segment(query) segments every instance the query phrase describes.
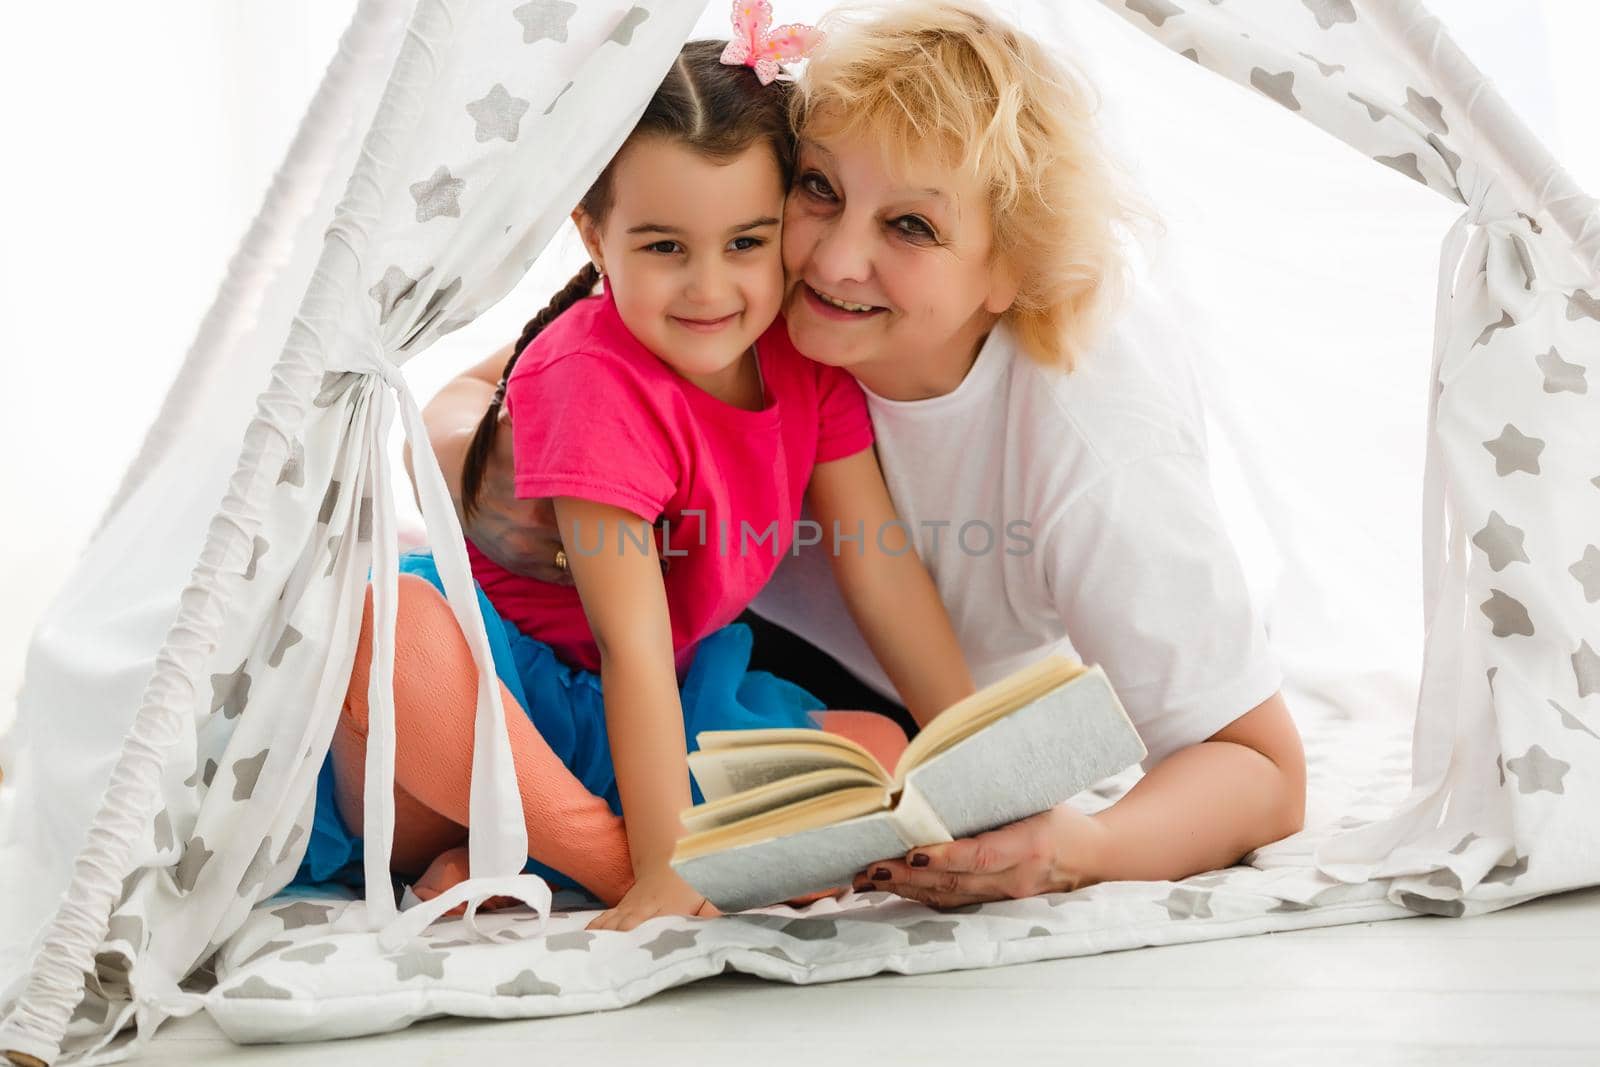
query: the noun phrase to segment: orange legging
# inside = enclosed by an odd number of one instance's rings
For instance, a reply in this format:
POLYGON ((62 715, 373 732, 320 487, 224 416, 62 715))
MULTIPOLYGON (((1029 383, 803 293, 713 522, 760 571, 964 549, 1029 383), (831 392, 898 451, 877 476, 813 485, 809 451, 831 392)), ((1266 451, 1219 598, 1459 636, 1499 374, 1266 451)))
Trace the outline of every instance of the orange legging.
MULTIPOLYGON (((436 588, 420 577, 402 574, 399 584, 394 681, 396 725, 394 872, 411 877, 424 872, 436 857, 466 842, 478 670, 447 602, 436 588)), ((573 877, 608 904, 615 904, 634 882, 624 824, 560 762, 502 683, 501 692, 527 828, 530 857, 573 877)), ((349 688, 332 744, 339 812, 354 833, 361 835, 373 608, 369 589, 349 688)), ((901 727, 883 715, 860 711, 823 712, 822 728, 862 743, 884 766, 892 768, 907 743, 901 727)))

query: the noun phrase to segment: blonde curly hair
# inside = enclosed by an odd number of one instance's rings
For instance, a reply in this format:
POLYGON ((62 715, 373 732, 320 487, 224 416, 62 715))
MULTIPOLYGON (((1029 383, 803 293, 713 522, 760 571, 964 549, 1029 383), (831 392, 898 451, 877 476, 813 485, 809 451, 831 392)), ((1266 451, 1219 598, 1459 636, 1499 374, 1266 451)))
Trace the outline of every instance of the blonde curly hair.
POLYGON ((1125 235, 1137 219, 1151 219, 1102 145, 1094 119, 1100 99, 1083 77, 975 0, 900 0, 891 4, 850 5, 832 10, 821 22, 829 37, 805 69, 791 103, 794 128, 805 136, 867 138, 883 146, 889 166, 899 169, 933 151, 943 165, 967 168, 988 191, 995 253, 1004 257, 1021 285, 1016 301, 1005 317, 1027 355, 1043 364, 1071 370, 1091 344, 1126 283, 1125 235))

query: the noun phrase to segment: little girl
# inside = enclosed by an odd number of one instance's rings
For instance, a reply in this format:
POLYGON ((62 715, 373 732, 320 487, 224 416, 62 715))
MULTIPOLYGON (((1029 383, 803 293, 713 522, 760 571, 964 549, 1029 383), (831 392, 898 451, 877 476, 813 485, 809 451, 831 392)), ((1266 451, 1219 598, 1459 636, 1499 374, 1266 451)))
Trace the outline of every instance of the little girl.
MULTIPOLYGON (((806 360, 794 349, 778 313, 784 291, 778 236, 793 161, 784 81, 763 86, 749 66, 723 63, 721 43, 691 41, 683 50, 626 142, 572 214, 591 261, 524 330, 466 458, 460 504, 471 515, 499 419, 509 419, 518 496, 552 499, 574 586, 538 582, 508 572, 468 544, 507 700, 523 708, 547 748, 511 725, 534 870, 567 885, 585 860, 563 808, 543 805, 535 762, 548 752, 624 820, 633 882, 617 902, 613 886, 583 883, 617 905, 594 924, 623 930, 659 914, 693 914, 710 906, 668 867, 684 809, 697 798, 683 758, 700 730, 809 725, 816 700, 765 672, 748 672, 749 632, 729 625, 752 600, 794 542, 803 496, 832 551, 834 576, 854 617, 911 714, 921 723, 975 688, 948 618, 893 508, 872 448, 872 431, 861 390, 847 373, 806 360)), ((441 700, 421 716, 398 709, 396 870, 438 852, 418 887, 432 895, 465 876, 464 833, 472 701, 441 700)), ((365 741, 364 704, 342 720, 332 754, 339 814, 358 830, 365 741)), ((866 713, 828 713, 821 726, 856 736, 891 762, 905 739, 892 722, 866 713)), ((429 556, 416 556, 403 569, 439 584, 429 556)), ((314 834, 311 859, 331 839, 314 834)))

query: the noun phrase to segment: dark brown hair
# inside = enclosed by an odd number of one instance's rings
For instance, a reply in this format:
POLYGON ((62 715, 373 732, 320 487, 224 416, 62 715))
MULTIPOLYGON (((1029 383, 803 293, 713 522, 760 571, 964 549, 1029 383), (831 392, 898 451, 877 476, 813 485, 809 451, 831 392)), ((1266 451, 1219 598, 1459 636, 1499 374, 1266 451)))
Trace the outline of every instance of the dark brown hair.
MULTIPOLYGON (((686 43, 623 146, 579 202, 580 209, 599 226, 612 206, 614 164, 629 144, 642 137, 663 137, 681 144, 716 162, 731 161, 753 145, 765 141, 774 153, 785 189, 793 176, 794 146, 788 120, 789 83, 779 81, 763 87, 751 67, 721 63, 725 41, 693 41, 686 43)), ((581 269, 523 329, 498 383, 496 392, 468 447, 461 478, 461 507, 468 518, 475 510, 509 378, 519 357, 541 331, 572 305, 591 294, 600 276, 592 262, 581 269)))

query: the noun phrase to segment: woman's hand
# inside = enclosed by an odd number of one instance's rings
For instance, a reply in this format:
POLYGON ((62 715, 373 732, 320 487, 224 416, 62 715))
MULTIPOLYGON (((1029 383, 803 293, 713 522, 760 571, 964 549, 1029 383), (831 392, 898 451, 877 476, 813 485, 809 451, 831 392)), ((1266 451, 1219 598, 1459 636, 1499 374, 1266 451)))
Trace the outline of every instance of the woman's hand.
POLYGON ((856 891, 884 890, 939 908, 1073 890, 1097 880, 1089 872, 1103 868, 1098 856, 1106 848, 1106 832, 1101 823, 1065 804, 975 837, 912 849, 903 860, 886 860, 872 866, 853 880, 856 891))
POLYGON ((662 866, 647 872, 636 880, 616 906, 604 912, 589 923, 586 929, 628 931, 654 917, 666 915, 716 916, 721 913, 698 892, 668 867, 662 866))

